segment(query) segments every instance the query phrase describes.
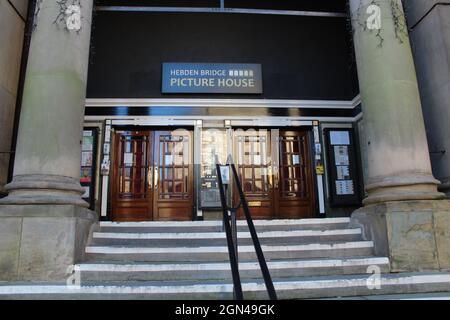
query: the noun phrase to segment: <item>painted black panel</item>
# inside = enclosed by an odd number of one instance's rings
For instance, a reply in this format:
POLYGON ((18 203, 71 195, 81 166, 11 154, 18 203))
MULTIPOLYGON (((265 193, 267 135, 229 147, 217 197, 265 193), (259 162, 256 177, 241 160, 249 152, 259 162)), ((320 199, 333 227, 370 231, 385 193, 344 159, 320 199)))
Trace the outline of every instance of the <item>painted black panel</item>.
POLYGON ((347 0, 282 0, 284 1, 276 0, 226 0, 226 7, 235 8, 247 8, 262 9, 285 10, 310 11, 339 12, 346 12, 347 6, 347 0))
POLYGON ((190 13, 107 12, 98 10, 95 15, 87 96, 91 98, 184 98, 248 98, 338 100, 352 100, 358 92, 357 80, 351 47, 349 43, 350 36, 345 18, 332 18, 292 16, 190 13), (162 62, 212 62, 235 63, 262 63, 263 83, 263 94, 250 95, 198 94, 161 94, 161 66, 162 62))
POLYGON ((195 0, 191 1, 185 0, 96 0, 95 3, 98 6, 138 6, 161 7, 220 7, 220 0, 195 0))
MULTIPOLYGON (((277 0, 225 0, 224 4, 226 8, 244 8, 261 9, 284 10, 313 11, 342 12, 346 12, 346 4, 347 0, 284 0, 283 1, 277 0)), ((95 3, 99 6, 138 6, 169 7, 220 7, 220 0, 195 0, 191 1, 185 0, 96 0, 95 3)))

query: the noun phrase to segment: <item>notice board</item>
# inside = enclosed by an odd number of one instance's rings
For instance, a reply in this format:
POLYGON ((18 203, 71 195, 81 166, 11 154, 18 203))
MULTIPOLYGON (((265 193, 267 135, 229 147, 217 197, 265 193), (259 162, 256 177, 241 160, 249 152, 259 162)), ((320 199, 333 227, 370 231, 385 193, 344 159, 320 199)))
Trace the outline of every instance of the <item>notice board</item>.
POLYGON ((354 133, 353 129, 349 128, 329 128, 324 129, 327 152, 328 179, 329 189, 329 196, 330 206, 348 206, 361 204, 361 194, 360 181, 357 166, 357 159, 355 150, 354 133))

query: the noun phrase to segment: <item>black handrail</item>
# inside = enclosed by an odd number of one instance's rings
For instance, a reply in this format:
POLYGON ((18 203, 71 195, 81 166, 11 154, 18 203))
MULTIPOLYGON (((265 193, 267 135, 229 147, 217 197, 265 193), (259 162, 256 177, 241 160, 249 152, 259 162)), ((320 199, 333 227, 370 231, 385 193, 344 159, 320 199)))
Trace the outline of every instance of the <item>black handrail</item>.
MULTIPOLYGON (((253 243, 268 294, 271 300, 277 300, 277 296, 270 274, 257 234, 240 181, 238 175, 238 174, 231 156, 229 156, 226 165, 230 166, 232 171, 235 184, 239 194, 240 202, 238 206, 234 208, 227 207, 223 181, 222 180, 220 165, 216 157, 216 167, 223 214, 224 223, 228 246, 234 286, 235 298, 239 300, 242 299, 242 288, 240 280, 237 255, 237 241, 236 239, 233 245, 233 237, 229 223, 230 218, 228 212, 236 213, 237 209, 242 206, 246 219, 253 243)), ((237 234, 234 238, 237 239, 237 234)))
POLYGON ((221 204, 223 211, 223 224, 225 228, 228 249, 231 268, 233 282, 234 292, 234 298, 237 300, 243 300, 243 295, 241 282, 238 267, 236 247, 235 247, 232 234, 232 227, 231 229, 228 213, 228 206, 226 202, 225 192, 223 186, 222 176, 221 175, 220 164, 216 161, 216 167, 217 175, 219 186, 219 191, 221 200, 221 204))

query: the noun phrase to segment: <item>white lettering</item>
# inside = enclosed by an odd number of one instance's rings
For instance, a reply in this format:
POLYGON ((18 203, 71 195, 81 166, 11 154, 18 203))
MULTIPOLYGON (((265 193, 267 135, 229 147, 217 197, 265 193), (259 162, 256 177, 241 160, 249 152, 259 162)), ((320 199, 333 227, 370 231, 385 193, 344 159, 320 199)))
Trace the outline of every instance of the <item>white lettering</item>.
POLYGON ((199 71, 198 70, 186 69, 178 69, 174 70, 171 70, 170 74, 172 75, 183 76, 197 76, 199 75, 199 71))
POLYGON ((255 87, 255 83, 254 79, 250 79, 244 78, 245 79, 233 78, 228 78, 226 79, 218 79, 218 86, 221 87, 240 87, 242 88, 255 87))
POLYGON ((175 312, 176 315, 202 315, 203 318, 207 317, 209 310, 210 307, 200 307, 192 306, 194 307, 187 306, 184 304, 180 307, 176 307, 175 312))

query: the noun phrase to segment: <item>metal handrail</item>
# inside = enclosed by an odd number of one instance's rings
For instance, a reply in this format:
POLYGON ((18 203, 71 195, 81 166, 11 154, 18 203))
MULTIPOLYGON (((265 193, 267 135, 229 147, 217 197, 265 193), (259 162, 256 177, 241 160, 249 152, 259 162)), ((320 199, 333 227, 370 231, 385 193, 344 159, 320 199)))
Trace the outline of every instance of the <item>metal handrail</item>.
POLYGON ((232 234, 232 229, 230 225, 230 216, 228 212, 236 214, 237 209, 242 206, 255 250, 268 294, 271 300, 277 300, 277 296, 263 252, 257 234, 240 181, 238 175, 233 159, 230 154, 227 160, 227 166, 230 166, 232 171, 235 184, 241 201, 237 207, 231 208, 227 205, 220 167, 221 167, 216 156, 216 167, 221 201, 223 212, 223 218, 230 258, 234 288, 235 299, 240 300, 242 299, 242 286, 240 280, 238 264, 237 235, 237 228, 234 228, 235 235, 232 234))
POLYGON ((234 298, 237 300, 243 300, 243 295, 241 282, 238 268, 237 253, 237 246, 235 246, 235 242, 233 240, 232 229, 230 225, 229 210, 226 200, 223 182, 222 179, 220 165, 216 160, 216 165, 217 175, 219 186, 219 191, 221 200, 221 204, 223 211, 223 223, 226 235, 228 249, 231 269, 233 282, 234 294, 234 298))

